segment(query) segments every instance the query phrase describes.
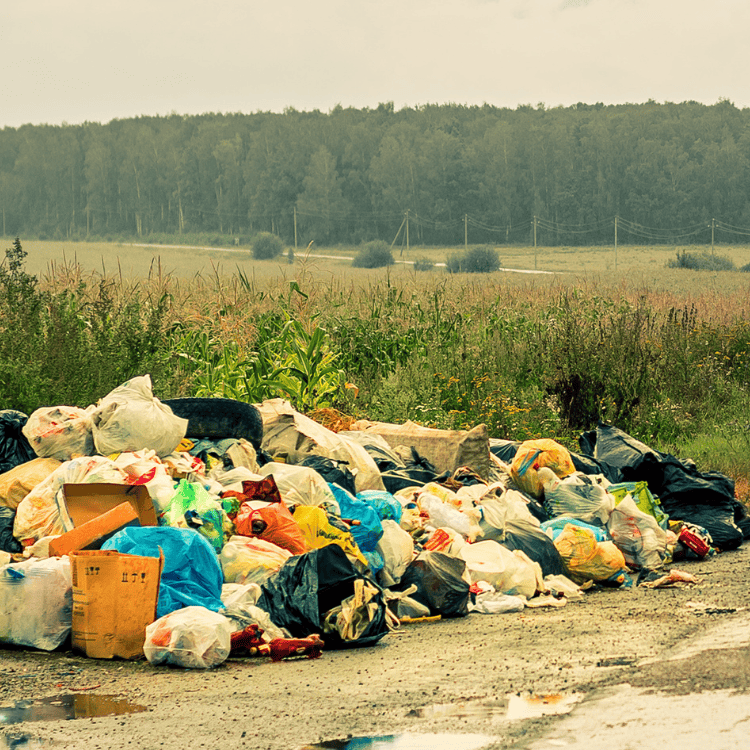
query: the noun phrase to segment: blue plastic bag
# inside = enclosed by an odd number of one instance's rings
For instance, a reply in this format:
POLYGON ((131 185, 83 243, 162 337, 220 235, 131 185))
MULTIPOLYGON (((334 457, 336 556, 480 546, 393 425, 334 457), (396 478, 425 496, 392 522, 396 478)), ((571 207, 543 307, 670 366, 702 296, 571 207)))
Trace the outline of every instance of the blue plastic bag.
POLYGON ((549 536, 548 530, 551 530, 551 536, 554 541, 568 524, 584 528, 593 532, 595 538, 597 542, 611 541, 611 538, 605 527, 595 526, 575 518, 565 517, 558 517, 551 520, 541 523, 541 529, 549 536))
POLYGON ((342 518, 360 521, 359 525, 353 525, 350 530, 355 541, 363 553, 374 551, 383 533, 382 523, 378 514, 368 503, 356 498, 337 484, 327 484, 334 494, 336 500, 339 504, 342 518))
POLYGON ((399 501, 389 492, 377 490, 366 490, 361 492, 357 493, 356 498, 365 502, 378 512, 380 520, 393 519, 396 523, 400 523, 403 510, 399 501))
POLYGON ((157 610, 157 618, 187 606, 202 606, 213 611, 219 611, 223 606, 221 599, 223 575, 219 561, 210 543, 195 530, 167 527, 126 527, 105 542, 101 549, 142 556, 159 557, 161 551, 164 556, 164 565, 161 577, 157 610))

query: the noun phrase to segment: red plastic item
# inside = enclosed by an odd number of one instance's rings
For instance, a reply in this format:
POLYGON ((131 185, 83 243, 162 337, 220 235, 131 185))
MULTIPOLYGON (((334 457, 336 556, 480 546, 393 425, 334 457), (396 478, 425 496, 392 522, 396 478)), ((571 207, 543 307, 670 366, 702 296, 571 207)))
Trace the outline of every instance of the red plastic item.
POLYGON ((272 640, 268 645, 269 651, 272 661, 278 661, 291 656, 305 656, 310 659, 320 658, 324 645, 324 641, 316 633, 306 638, 300 639, 289 639, 277 638, 272 640))
POLYGON ((683 526, 678 536, 678 541, 683 545, 694 552, 702 558, 709 554, 710 548, 706 541, 688 527, 683 526))

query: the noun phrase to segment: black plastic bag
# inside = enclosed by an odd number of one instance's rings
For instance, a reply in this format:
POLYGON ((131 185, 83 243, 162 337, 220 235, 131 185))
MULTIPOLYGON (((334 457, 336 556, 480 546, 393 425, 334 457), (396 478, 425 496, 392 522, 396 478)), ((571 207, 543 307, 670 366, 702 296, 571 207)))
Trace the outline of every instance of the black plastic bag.
POLYGON ((539 563, 544 576, 551 575, 567 575, 563 561, 551 538, 546 535, 539 527, 531 523, 519 520, 506 522, 504 539, 500 542, 510 550, 521 550, 532 560, 539 563))
POLYGON ((27 414, 14 410, 1 410, 0 415, 0 474, 7 472, 19 465, 36 458, 36 454, 21 430, 28 420, 27 414))
POLYGON ((332 459, 324 456, 313 454, 307 456, 299 465, 311 468, 323 477, 326 482, 335 484, 346 490, 353 495, 356 495, 357 491, 355 487, 355 479, 346 462, 332 459))
POLYGON ((464 577, 466 562, 460 559, 440 552, 422 551, 407 569, 398 586, 398 590, 403 591, 414 583, 417 587, 417 591, 409 596, 429 608, 432 615, 440 614, 445 617, 467 616, 470 593, 470 585, 464 577))
POLYGON ((13 537, 13 528, 16 512, 15 510, 4 506, 0 506, 0 550, 10 553, 19 553, 23 551, 23 546, 13 537))
POLYGON ((388 632, 386 617, 386 604, 382 589, 371 577, 358 573, 344 551, 338 545, 332 544, 317 550, 290 558, 280 569, 262 584, 262 593, 257 606, 267 612, 274 624, 288 630, 294 638, 304 638, 314 633, 319 634, 324 640, 326 649, 331 649, 373 645, 388 632), (354 581, 363 579, 378 589, 377 603, 379 608, 362 635, 356 641, 345 641, 336 632, 326 633, 322 630, 326 613, 354 594, 354 581))
POLYGON ((728 550, 740 546, 744 533, 734 522, 745 518, 734 495, 734 481, 719 472, 700 472, 692 461, 681 460, 672 455, 658 452, 613 426, 600 423, 595 431, 583 434, 579 440, 582 450, 593 452, 593 457, 619 474, 620 479, 610 481, 646 481, 652 494, 659 498, 663 509, 672 520, 683 520, 703 527, 709 532, 718 548, 728 550))
POLYGON ((518 449, 522 443, 518 441, 507 440, 492 438, 489 442, 490 452, 499 459, 505 463, 510 465, 514 458, 518 449))

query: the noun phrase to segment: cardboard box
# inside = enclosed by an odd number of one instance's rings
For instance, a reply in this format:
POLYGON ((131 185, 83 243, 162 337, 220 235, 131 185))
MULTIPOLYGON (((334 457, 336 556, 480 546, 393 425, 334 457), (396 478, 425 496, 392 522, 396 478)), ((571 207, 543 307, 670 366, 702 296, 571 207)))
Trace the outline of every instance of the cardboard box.
POLYGON ((75 550, 86 550, 99 549, 108 538, 121 529, 130 526, 157 526, 157 518, 148 490, 143 486, 135 486, 101 483, 95 484, 66 484, 62 487, 68 517, 63 519, 64 525, 73 529, 50 542, 49 551, 51 556, 65 555, 75 550))
POLYGON ((72 630, 72 647, 90 657, 134 659, 143 655, 146 627, 156 619, 160 575, 163 567, 163 556, 157 558, 128 555, 109 550, 99 551, 75 551, 70 554, 73 593, 72 630))
POLYGON ((106 483, 93 483, 89 484, 63 484, 63 494, 70 521, 70 527, 76 527, 94 519, 126 501, 132 505, 136 512, 142 526, 154 526, 158 525, 156 513, 147 488, 142 485, 126 485, 106 483))

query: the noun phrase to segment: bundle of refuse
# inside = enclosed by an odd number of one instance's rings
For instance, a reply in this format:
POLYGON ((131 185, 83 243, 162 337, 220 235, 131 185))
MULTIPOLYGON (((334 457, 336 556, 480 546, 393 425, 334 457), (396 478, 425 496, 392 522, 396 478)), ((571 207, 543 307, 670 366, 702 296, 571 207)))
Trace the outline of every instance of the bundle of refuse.
POLYGON ((95 658, 146 658, 151 662, 203 668, 217 666, 231 654, 318 657, 323 649, 372 645, 405 620, 517 611, 534 606, 558 606, 583 597, 582 586, 630 586, 634 572, 644 578, 676 560, 736 548, 750 532, 750 523, 729 479, 653 450, 613 427, 603 425, 581 437, 579 455, 548 439, 516 443, 489 439, 484 424, 466 432, 432 429, 413 424, 354 423, 349 430, 333 432, 278 398, 254 405, 223 399, 156 399, 148 375, 130 380, 87 409, 63 406, 39 409, 29 416, 7 409, 0 418, 0 642, 53 650, 70 641, 73 648, 95 658))

